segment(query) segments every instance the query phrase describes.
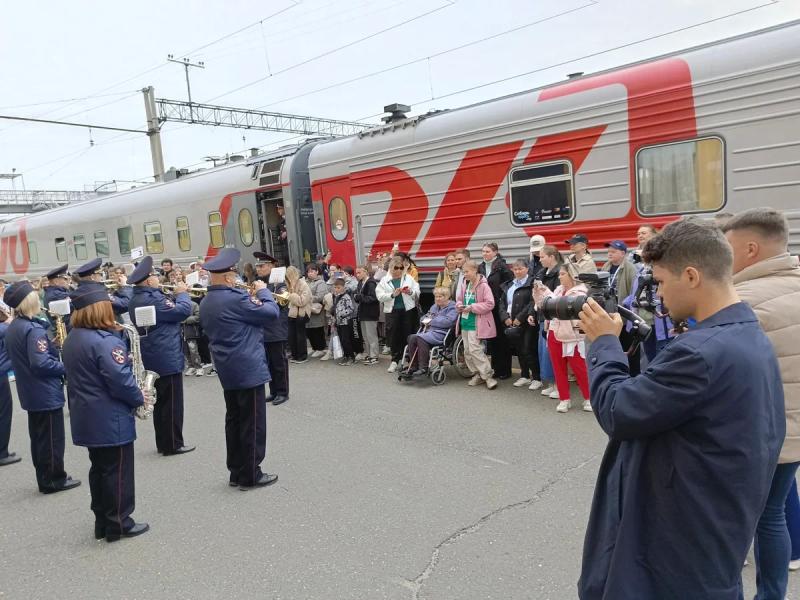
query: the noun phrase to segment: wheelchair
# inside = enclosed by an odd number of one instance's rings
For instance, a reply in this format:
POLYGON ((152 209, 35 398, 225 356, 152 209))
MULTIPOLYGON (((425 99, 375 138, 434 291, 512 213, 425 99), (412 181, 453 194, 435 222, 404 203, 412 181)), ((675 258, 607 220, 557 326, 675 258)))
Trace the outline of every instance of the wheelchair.
MULTIPOLYGON (((464 357, 463 339, 455 331, 453 326, 447 333, 442 343, 431 347, 429 360, 426 374, 434 385, 443 385, 447 378, 446 366, 453 366, 458 374, 465 378, 470 378, 472 374, 466 364, 464 357)), ((412 358, 407 344, 404 349, 403 354, 398 370, 398 381, 412 381, 417 377, 408 371, 412 358)), ((421 333, 425 330, 421 327, 417 333, 421 333)))

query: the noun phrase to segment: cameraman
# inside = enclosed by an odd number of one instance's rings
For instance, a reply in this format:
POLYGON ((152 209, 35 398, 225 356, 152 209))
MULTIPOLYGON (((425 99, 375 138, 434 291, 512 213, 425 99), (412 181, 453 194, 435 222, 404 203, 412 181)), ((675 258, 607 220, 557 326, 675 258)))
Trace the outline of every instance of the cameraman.
POLYGON ((762 328, 770 340, 779 359, 786 407, 786 435, 775 472, 766 505, 757 525, 755 540, 755 552, 757 571, 757 595, 759 599, 784 598, 786 594, 791 545, 786 523, 784 506, 800 463, 800 351, 797 340, 800 330, 800 271, 796 259, 787 252, 789 226, 785 216, 772 208, 754 208, 730 217, 721 227, 733 249, 734 286, 741 299, 753 308, 762 328))
POLYGON ((608 315, 594 300, 588 300, 581 313, 582 328, 593 343, 587 352, 593 409, 599 423, 610 438, 600 469, 585 540, 579 595, 582 600, 609 598, 617 600, 663 598, 733 600, 741 597, 741 568, 766 499, 785 433, 783 396, 777 359, 751 308, 739 300, 732 283, 732 250, 720 230, 713 226, 688 219, 672 223, 646 244, 643 259, 652 265, 662 298, 677 321, 694 318, 698 323, 663 349, 641 376, 631 377, 618 337, 623 324, 619 315, 608 315))
MULTIPOLYGON (((621 240, 616 240, 605 244, 608 254, 608 260, 600 270, 609 272, 610 276, 609 286, 615 297, 620 303, 629 296, 638 276, 636 266, 627 258, 628 246, 621 240)), ((620 334, 620 341, 624 350, 628 355, 630 374, 634 376, 640 374, 640 353, 638 344, 634 352, 629 352, 636 342, 636 338, 627 328, 623 328, 620 334)))

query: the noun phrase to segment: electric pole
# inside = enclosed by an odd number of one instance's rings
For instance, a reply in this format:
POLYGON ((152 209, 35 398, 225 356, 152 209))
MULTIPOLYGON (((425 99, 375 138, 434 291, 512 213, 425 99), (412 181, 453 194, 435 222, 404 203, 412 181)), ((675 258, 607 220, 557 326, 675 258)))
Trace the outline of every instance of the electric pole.
POLYGON ((187 89, 188 100, 189 104, 190 116, 192 115, 192 102, 189 73, 189 68, 192 67, 204 69, 204 62, 200 61, 197 63, 192 63, 187 57, 180 60, 174 59, 174 55, 168 54, 168 61, 179 64, 180 64, 184 67, 187 89))
POLYGON ((142 89, 144 97, 147 121, 147 134, 150 141, 151 155, 155 182, 159 182, 163 181, 164 167, 164 162, 160 134, 160 129, 158 117, 156 109, 154 94, 154 88, 150 86, 142 89))

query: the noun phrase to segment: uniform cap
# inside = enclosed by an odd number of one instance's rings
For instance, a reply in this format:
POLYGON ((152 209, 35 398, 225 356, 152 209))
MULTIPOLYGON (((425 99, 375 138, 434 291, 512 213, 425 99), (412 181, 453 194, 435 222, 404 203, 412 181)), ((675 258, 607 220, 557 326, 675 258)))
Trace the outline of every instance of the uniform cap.
POLYGON ((19 281, 14 283, 6 289, 3 300, 9 307, 16 309, 19 305, 30 293, 34 291, 32 285, 27 281, 19 281))
POLYGON ((569 239, 564 242, 570 245, 577 243, 581 243, 588 244, 589 242, 587 236, 579 233, 574 235, 569 239))
POLYGON ((530 241, 530 251, 534 252, 541 251, 546 243, 545 237, 539 234, 531 236, 530 241))
POLYGON ((615 240, 611 242, 604 244, 605 247, 610 248, 614 248, 622 251, 627 252, 628 248, 626 244, 621 240, 615 240))
POLYGON ((262 252, 255 252, 253 255, 257 262, 257 264, 272 263, 276 265, 278 264, 278 260, 272 256, 266 253, 262 252))
POLYGON ((54 279, 60 277, 66 277, 67 275, 68 266, 69 265, 65 264, 60 266, 53 269, 46 274, 48 280, 54 279))
POLYGON ((241 257, 240 251, 234 248, 224 248, 213 258, 205 262, 204 267, 206 270, 212 273, 223 273, 235 270, 235 268, 241 257))
POLYGON ((139 263, 127 279, 128 283, 133 284, 137 284, 142 282, 148 278, 153 272, 153 260, 151 256, 145 256, 139 263))
POLYGON ((97 272, 100 268, 102 262, 100 258, 96 258, 75 269, 73 272, 80 277, 87 277, 97 272))
POLYGON ((97 282, 82 282, 77 289, 70 293, 70 298, 75 309, 79 309, 84 308, 92 304, 103 301, 110 301, 107 291, 104 284, 97 282))

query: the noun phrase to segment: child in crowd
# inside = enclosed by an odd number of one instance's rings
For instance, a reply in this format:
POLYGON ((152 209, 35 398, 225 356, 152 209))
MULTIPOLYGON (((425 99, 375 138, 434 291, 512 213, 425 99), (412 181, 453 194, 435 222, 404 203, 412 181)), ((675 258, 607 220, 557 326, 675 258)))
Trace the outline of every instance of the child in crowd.
POLYGON ((346 289, 344 279, 338 277, 333 284, 333 312, 335 323, 336 331, 339 337, 344 355, 338 364, 344 366, 354 365, 355 359, 353 333, 353 324, 356 314, 356 308, 355 303, 351 295, 346 289))

